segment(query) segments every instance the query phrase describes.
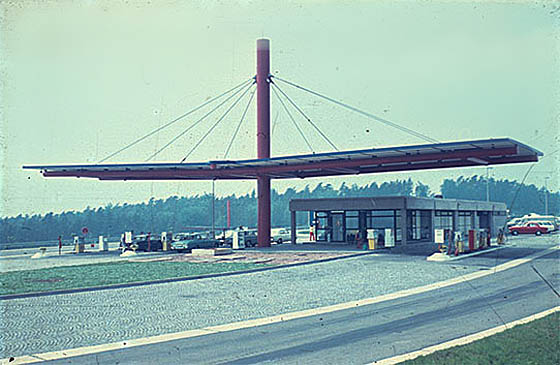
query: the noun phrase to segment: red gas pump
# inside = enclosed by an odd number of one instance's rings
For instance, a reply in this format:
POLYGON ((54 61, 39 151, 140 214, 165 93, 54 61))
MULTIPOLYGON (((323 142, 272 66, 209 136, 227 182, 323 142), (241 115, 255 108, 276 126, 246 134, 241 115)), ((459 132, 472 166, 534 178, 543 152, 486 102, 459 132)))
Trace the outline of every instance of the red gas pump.
POLYGON ((469 230, 468 235, 469 252, 470 251, 474 251, 475 249, 475 231, 473 230, 469 230))

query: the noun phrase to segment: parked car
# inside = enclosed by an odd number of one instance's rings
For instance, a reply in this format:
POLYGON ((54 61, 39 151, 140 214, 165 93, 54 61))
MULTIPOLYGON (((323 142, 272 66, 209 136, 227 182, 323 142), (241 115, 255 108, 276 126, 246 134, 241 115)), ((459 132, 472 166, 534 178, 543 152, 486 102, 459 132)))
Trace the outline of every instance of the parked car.
POLYGON ((187 251, 191 251, 192 249, 203 248, 214 248, 219 246, 220 242, 215 239, 209 238, 207 234, 203 233, 192 233, 194 234, 182 235, 179 240, 173 240, 171 243, 171 249, 176 250, 180 252, 187 251))
POLYGON ((232 230, 226 230, 226 231, 219 233, 218 234, 216 237, 220 242, 221 245, 227 246, 231 246, 233 241, 233 235, 234 231, 232 230))
POLYGON ((179 241, 185 239, 185 238, 190 236, 194 233, 185 232, 181 232, 173 235, 172 241, 179 241))
POLYGON ((134 251, 145 251, 143 252, 152 251, 158 251, 163 249, 162 242, 159 237, 145 234, 135 235, 132 239, 132 243, 128 247, 121 242, 119 249, 124 252, 128 248, 134 251), (149 244, 148 241, 148 236, 149 238, 149 244))
POLYGON ((257 237, 257 230, 247 230, 245 234, 245 246, 248 247, 253 247, 257 246, 258 242, 257 237))
POLYGON ((542 235, 544 233, 548 233, 548 229, 534 222, 528 222, 524 224, 519 226, 513 226, 509 227, 509 231, 512 235, 525 234, 534 234, 538 236, 542 235))
POLYGON ((512 219, 506 223, 507 227, 507 228, 520 225, 522 221, 522 218, 514 218, 512 219))
MULTIPOLYGON (((551 215, 542 215, 535 213, 531 213, 519 218, 521 220, 517 222, 516 226, 521 226, 529 222, 548 222, 546 223, 551 224, 555 227, 554 228, 553 230, 557 230, 559 228, 557 223, 556 221, 556 217, 551 215)), ((548 231, 551 232, 551 230, 548 231)))
POLYGON ((543 227, 547 228, 547 232, 549 233, 554 231, 556 228, 554 224, 548 221, 532 221, 529 223, 535 223, 542 227, 543 227))
POLYGON ((271 230, 271 242, 274 242, 278 244, 282 244, 283 243, 291 240, 291 237, 290 230, 285 228, 274 228, 272 229, 271 230))

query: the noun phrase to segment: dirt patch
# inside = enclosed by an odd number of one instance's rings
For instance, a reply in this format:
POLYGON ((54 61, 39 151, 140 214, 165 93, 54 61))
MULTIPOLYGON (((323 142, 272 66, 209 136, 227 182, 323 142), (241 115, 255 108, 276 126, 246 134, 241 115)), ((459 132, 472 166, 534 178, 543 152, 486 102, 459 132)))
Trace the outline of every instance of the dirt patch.
POLYGON ((334 252, 330 253, 312 252, 307 253, 269 252, 269 253, 245 251, 237 251, 229 255, 213 256, 203 257, 205 256, 193 256, 189 254, 181 254, 170 257, 167 261, 178 262, 218 263, 231 262, 260 263, 270 265, 282 265, 320 260, 325 259, 349 256, 355 253, 338 253, 334 252))

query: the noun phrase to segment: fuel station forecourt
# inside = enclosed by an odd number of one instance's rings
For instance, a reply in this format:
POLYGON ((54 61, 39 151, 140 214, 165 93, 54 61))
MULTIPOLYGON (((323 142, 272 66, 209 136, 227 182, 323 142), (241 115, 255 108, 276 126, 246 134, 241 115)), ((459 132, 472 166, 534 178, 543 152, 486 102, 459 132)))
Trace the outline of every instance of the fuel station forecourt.
MULTIPOLYGON (((531 147, 509 138, 499 138, 440 143, 435 143, 321 153, 275 157, 270 157, 270 86, 275 83, 275 78, 290 84, 290 82, 270 75, 270 41, 266 39, 257 39, 257 72, 255 76, 257 100, 257 158, 242 160, 220 160, 196 163, 177 162, 72 164, 62 165, 27 165, 22 168, 40 170, 44 177, 86 177, 106 180, 257 180, 258 214, 258 247, 269 247, 271 243, 271 198, 270 183, 271 179, 284 179, 365 174, 447 168, 482 166, 530 162, 537 162, 542 153, 531 147)), ((348 109, 359 112, 383 123, 393 123, 346 105, 348 109)), ((295 242, 295 230, 292 230, 292 242, 295 242)), ((343 104, 333 99, 329 99, 336 103, 343 104)))

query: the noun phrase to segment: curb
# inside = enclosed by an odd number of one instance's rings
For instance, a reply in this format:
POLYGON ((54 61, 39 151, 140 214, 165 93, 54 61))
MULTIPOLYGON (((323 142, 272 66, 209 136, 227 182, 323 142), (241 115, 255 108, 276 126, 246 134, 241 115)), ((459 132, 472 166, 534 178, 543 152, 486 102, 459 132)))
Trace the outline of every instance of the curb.
POLYGON ((442 263, 454 261, 470 257, 492 252, 508 247, 513 247, 511 244, 509 245, 491 246, 483 249, 468 253, 462 254, 457 255, 459 256, 452 256, 442 260, 429 260, 430 255, 427 260, 427 261, 438 262, 442 262, 442 263))
POLYGON ((184 281, 188 281, 202 279, 219 277, 232 276, 250 273, 261 272, 279 269, 327 262, 369 255, 378 253, 374 250, 349 255, 296 263, 266 267, 229 272, 206 274, 184 277, 163 279, 147 281, 105 285, 85 288, 65 289, 41 292, 0 295, 0 301, 18 299, 56 295, 77 293, 116 289, 144 286, 184 281))

